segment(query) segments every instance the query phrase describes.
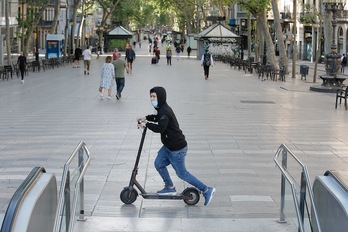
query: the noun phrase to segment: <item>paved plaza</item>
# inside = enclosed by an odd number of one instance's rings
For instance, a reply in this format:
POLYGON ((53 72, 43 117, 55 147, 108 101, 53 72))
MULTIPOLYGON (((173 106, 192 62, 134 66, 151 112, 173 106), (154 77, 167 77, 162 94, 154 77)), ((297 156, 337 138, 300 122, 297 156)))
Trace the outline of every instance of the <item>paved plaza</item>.
MULTIPOLYGON (((279 224, 280 172, 275 166, 273 157, 278 147, 284 142, 307 166, 312 180, 327 170, 348 171, 348 113, 342 104, 335 110, 335 94, 315 92, 308 90, 313 84, 309 75, 306 81, 288 76, 286 82, 261 80, 256 75, 239 71, 219 62, 212 68, 209 80, 205 80, 199 59, 183 57, 180 61, 173 57, 172 66, 166 66, 164 54, 158 65, 152 65, 144 43, 142 49, 136 48, 137 57, 134 63, 133 74, 126 75, 126 84, 121 100, 100 100, 98 89, 100 80, 101 67, 105 59, 105 54, 98 59, 94 56, 90 75, 84 75, 83 70, 69 66, 29 74, 22 85, 17 77, 8 81, 0 81, 0 214, 4 215, 9 199, 34 166, 43 166, 48 173, 55 173, 59 183, 64 164, 80 141, 84 141, 91 152, 92 160, 85 177, 85 206, 86 222, 76 222, 75 232, 149 231, 153 232, 176 231, 288 232, 298 231, 291 223, 279 224), (155 86, 164 86, 167 91, 167 101, 174 110, 188 142, 189 151, 186 160, 187 169, 206 184, 217 189, 215 196, 210 205, 203 206, 204 198, 195 206, 187 206, 183 201, 145 200, 139 197, 133 205, 123 205, 119 196, 123 188, 128 184, 142 133, 137 128, 135 117, 155 113, 149 101, 149 89, 155 86)), ((159 135, 148 131, 139 168, 138 180, 150 193, 161 189, 164 185, 153 165, 154 158, 161 144, 159 135)), ((177 191, 185 189, 188 185, 179 179, 170 168, 177 191)), ((164 47, 160 53, 165 54, 164 47)))

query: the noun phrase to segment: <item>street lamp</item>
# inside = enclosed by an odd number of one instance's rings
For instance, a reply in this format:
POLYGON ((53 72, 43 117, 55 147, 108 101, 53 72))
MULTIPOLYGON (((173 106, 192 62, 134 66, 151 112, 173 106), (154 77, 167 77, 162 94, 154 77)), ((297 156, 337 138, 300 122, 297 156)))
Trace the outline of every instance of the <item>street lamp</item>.
POLYGON ((341 11, 343 11, 344 7, 346 3, 346 0, 323 0, 323 4, 325 8, 325 9, 328 13, 332 12, 332 25, 333 29, 332 38, 331 52, 326 55, 326 62, 325 66, 327 75, 336 77, 336 74, 339 68, 339 61, 341 57, 341 56, 337 51, 337 46, 335 43, 335 29, 337 25, 337 17, 341 11))

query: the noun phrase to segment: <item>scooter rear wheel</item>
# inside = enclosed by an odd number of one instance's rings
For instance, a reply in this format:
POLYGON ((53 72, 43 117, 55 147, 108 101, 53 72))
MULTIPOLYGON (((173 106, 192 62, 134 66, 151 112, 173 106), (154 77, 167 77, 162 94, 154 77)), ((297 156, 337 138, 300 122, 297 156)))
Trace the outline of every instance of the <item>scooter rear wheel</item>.
POLYGON ((195 188, 189 187, 191 188, 187 188, 182 192, 183 200, 187 205, 194 205, 198 203, 200 199, 200 195, 199 191, 195 188))
POLYGON ((137 198, 138 194, 138 192, 134 189, 130 190, 129 187, 125 187, 121 192, 120 194, 120 198, 122 202, 126 204, 130 204, 134 203, 137 198))

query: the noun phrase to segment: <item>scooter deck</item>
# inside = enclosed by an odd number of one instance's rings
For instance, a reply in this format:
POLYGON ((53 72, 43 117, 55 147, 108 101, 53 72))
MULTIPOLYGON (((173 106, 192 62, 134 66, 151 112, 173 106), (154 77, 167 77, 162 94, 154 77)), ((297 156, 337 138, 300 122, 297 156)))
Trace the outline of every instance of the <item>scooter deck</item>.
POLYGON ((184 197, 180 194, 174 195, 159 195, 155 193, 149 193, 145 194, 139 194, 145 199, 165 199, 178 200, 182 200, 183 198, 184 197))

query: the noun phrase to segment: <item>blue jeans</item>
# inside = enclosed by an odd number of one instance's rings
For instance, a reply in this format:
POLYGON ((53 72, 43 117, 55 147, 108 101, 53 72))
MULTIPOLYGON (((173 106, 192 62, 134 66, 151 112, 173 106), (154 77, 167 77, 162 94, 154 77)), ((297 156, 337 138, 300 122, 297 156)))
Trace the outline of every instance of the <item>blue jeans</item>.
POLYGON ((154 163, 156 170, 158 171, 164 182, 166 187, 174 186, 167 169, 167 166, 171 164, 175 171, 178 177, 183 180, 194 186, 202 192, 208 187, 187 171, 185 165, 185 157, 187 153, 187 147, 180 150, 174 151, 169 150, 167 147, 163 146, 159 151, 154 163))
POLYGON ((115 79, 116 83, 116 89, 117 93, 121 94, 125 85, 125 78, 120 78, 116 77, 115 79))

